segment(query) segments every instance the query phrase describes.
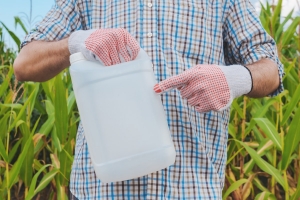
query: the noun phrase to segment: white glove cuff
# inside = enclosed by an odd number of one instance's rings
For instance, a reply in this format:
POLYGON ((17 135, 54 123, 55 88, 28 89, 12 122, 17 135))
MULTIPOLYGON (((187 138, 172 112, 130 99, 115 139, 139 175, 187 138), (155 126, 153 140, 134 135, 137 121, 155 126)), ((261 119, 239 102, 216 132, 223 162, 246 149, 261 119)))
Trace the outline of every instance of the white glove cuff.
POLYGON ((226 78, 228 85, 229 86, 232 99, 247 94, 251 91, 253 86, 252 77, 250 70, 244 66, 240 65, 231 65, 229 66, 219 66, 220 68, 223 72, 226 78))
MULTIPOLYGON (((86 30, 88 31, 82 30, 76 31, 71 34, 68 40, 68 47, 71 55, 72 54, 80 52, 84 51, 88 51, 86 50, 85 49, 85 41, 91 34, 91 33, 95 31, 95 29, 90 29, 92 30, 86 30)), ((84 53, 86 52, 82 52, 84 53)))

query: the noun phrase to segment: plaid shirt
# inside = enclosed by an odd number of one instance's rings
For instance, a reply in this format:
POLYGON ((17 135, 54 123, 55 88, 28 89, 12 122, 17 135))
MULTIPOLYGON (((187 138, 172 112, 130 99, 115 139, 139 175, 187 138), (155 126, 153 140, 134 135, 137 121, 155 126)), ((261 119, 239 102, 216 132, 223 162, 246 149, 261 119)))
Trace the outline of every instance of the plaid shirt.
MULTIPOLYGON (((49 41, 58 40, 68 36, 75 30, 98 28, 113 28, 122 27, 128 30, 135 38, 152 59, 154 72, 158 82, 180 73, 198 64, 213 64, 224 65, 239 64, 246 65, 264 58, 272 59, 277 63, 280 77, 283 75, 283 70, 277 55, 275 43, 262 27, 255 10, 248 0, 160 0, 144 1, 122 0, 57 0, 56 5, 50 10, 46 16, 26 38, 22 46, 33 40, 44 40, 49 41)), ((167 168, 137 179, 107 184, 103 184, 96 177, 91 162, 82 126, 79 126, 70 183, 70 188, 73 194, 79 199, 113 199, 117 200, 136 199, 158 200, 165 199, 221 199, 226 161, 229 114, 229 109, 222 112, 216 112, 200 113, 195 111, 194 107, 189 106, 186 100, 182 99, 178 90, 173 90, 161 96, 177 155, 175 164, 167 168)), ((283 90, 282 84, 272 95, 276 95, 283 90)))

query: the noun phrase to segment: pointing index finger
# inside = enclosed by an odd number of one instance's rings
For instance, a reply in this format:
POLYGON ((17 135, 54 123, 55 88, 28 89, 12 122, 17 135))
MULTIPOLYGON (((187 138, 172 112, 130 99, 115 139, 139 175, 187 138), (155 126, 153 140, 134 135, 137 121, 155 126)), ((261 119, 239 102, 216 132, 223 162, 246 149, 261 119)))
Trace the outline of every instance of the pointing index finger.
POLYGON ((186 71, 180 74, 166 79, 167 80, 162 81, 154 86, 154 91, 157 93, 161 93, 169 91, 169 90, 184 86, 185 85, 186 85, 189 79, 189 73, 190 72, 186 71))

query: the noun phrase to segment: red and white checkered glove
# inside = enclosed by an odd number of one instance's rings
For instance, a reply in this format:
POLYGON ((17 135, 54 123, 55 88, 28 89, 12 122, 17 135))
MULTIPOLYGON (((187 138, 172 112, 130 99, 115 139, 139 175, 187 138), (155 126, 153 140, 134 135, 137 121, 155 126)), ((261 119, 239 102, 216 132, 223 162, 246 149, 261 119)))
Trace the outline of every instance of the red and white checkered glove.
POLYGON ((83 53, 86 58, 91 61, 98 61, 107 66, 118 64, 122 62, 130 61, 135 59, 139 53, 140 47, 138 43, 133 36, 130 35, 125 29, 121 28, 109 28, 107 29, 102 29, 82 30, 76 31, 71 34, 68 40, 69 50, 71 54, 79 52, 83 53))
POLYGON ((207 112, 212 110, 217 111, 221 111, 229 107, 233 99, 242 95, 250 92, 252 88, 252 79, 250 71, 246 67, 239 65, 224 66, 210 65, 196 65, 195 67, 191 68, 178 75, 169 78, 155 85, 153 90, 157 93, 162 93, 174 88, 178 88, 181 94, 182 98, 186 98, 188 102, 191 106, 195 106, 195 109, 199 112, 207 112))

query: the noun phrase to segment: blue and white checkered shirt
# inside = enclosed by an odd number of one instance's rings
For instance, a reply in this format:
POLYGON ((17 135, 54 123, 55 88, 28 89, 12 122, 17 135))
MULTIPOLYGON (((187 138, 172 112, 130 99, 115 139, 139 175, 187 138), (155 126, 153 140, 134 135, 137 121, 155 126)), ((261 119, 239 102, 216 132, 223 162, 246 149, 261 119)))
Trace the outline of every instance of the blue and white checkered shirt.
MULTIPOLYGON (((46 16, 26 38, 22 46, 33 40, 44 40, 48 41, 59 40, 68 36, 75 30, 98 28, 114 28, 121 27, 127 29, 135 38, 152 59, 155 74, 157 81, 161 81, 171 76, 176 75, 198 64, 214 64, 223 65, 240 64, 244 65, 250 64, 263 58, 268 58, 277 62, 280 78, 283 74, 283 70, 277 55, 275 43, 262 27, 255 10, 248 0, 160 0, 139 1, 132 0, 57 0, 56 4, 46 16)), ((163 170, 132 180, 107 184, 103 184, 97 179, 92 166, 82 126, 80 125, 78 130, 75 153, 70 182, 70 188, 73 194, 79 199, 113 199, 117 200, 136 199, 158 200, 167 199, 177 200, 200 199, 221 199, 222 190, 224 183, 224 174, 226 162, 229 114, 229 108, 222 112, 199 113, 182 98, 178 90, 174 90, 162 95, 162 102, 164 106, 177 155, 175 164, 163 170)), ((282 85, 271 95, 275 95, 282 91, 282 85)))

